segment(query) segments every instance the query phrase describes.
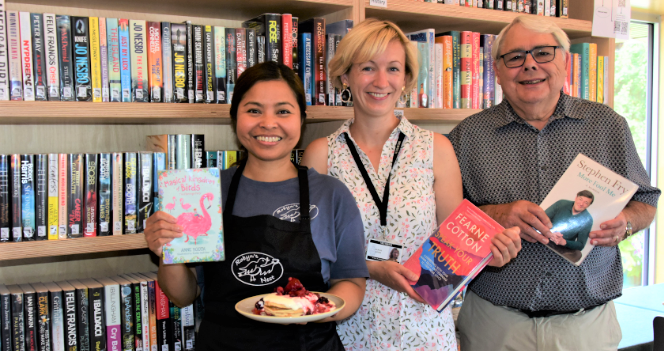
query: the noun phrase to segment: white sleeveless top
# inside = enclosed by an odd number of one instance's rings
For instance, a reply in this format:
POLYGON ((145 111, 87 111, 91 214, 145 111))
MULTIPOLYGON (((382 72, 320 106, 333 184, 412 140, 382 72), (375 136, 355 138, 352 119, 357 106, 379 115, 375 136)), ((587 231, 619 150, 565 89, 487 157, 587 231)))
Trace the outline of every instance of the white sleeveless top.
MULTIPOLYGON (((355 199, 362 216, 365 238, 365 250, 370 239, 385 240, 403 245, 400 262, 405 262, 437 228, 435 195, 433 188, 433 133, 413 125, 403 117, 383 147, 378 171, 374 169, 367 155, 356 145, 360 157, 380 197, 382 198, 386 180, 392 166, 394 150, 401 130, 406 136, 396 163, 391 173, 386 236, 381 229, 379 211, 351 154, 344 137, 346 131, 354 142, 348 130, 354 119, 347 121, 334 133, 328 137, 328 174, 339 179, 349 188, 355 199)), ((414 301, 404 293, 400 293, 374 280, 369 279, 362 305, 354 315, 338 324, 337 329, 346 350, 457 350, 453 320, 450 306, 439 314, 431 306, 414 301)))

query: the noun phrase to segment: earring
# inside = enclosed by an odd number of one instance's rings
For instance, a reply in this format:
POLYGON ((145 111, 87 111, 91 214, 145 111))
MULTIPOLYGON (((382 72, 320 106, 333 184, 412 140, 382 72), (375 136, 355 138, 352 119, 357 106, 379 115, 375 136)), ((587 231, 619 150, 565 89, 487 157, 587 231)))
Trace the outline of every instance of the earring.
POLYGON ((345 104, 347 104, 351 102, 352 100, 352 95, 350 90, 347 85, 347 84, 344 83, 343 85, 343 89, 341 92, 341 101, 345 104))
POLYGON ((402 92, 406 91, 405 90, 405 86, 402 86, 402 92))

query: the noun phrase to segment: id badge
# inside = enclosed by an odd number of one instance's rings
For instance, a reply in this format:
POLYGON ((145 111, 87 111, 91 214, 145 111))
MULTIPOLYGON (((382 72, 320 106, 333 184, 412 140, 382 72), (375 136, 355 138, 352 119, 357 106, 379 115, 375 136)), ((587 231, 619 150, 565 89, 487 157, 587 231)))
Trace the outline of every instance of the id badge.
POLYGON ((403 246, 399 244, 393 243, 386 241, 382 241, 371 239, 369 242, 366 256, 366 260, 373 261, 393 261, 399 263, 400 261, 400 257, 403 246))

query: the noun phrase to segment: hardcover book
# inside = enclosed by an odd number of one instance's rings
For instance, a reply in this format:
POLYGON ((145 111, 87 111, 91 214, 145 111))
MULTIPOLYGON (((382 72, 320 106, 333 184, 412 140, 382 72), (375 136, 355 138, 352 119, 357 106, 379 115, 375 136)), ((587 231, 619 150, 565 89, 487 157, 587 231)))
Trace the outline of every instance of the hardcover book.
POLYGON ((71 22, 69 16, 63 15, 56 15, 58 48, 59 58, 60 93, 60 99, 63 101, 75 101, 74 89, 75 88, 73 68, 72 45, 71 22))
POLYGON ((92 90, 93 102, 103 102, 102 91, 102 73, 101 66, 102 62, 101 58, 100 37, 100 18, 96 17, 89 17, 90 31, 90 64, 92 84, 92 90))
POLYGON ((439 227, 409 259, 405 262, 404 266, 419 275, 419 280, 409 282, 414 290, 428 303, 440 313, 454 298, 489 262, 493 257, 490 247, 492 238, 498 233, 503 231, 503 227, 467 200, 463 200, 461 204, 445 219, 439 227))
POLYGON ((89 21, 88 17, 76 17, 72 16, 71 19, 73 27, 72 29, 73 43, 73 51, 75 74, 76 101, 92 101, 92 81, 91 74, 89 30, 89 21))
POLYGON ((555 236, 547 246, 555 252, 575 265, 579 266, 594 247, 588 237, 589 232, 600 229, 600 224, 617 216, 629 201, 638 189, 637 185, 584 155, 579 153, 540 205, 550 219, 553 225, 550 230, 555 236))
POLYGON ((60 88, 59 65, 57 35, 57 27, 55 14, 49 13, 44 13, 43 18, 45 37, 46 70, 47 78, 47 83, 48 99, 52 101, 60 101, 60 88))
POLYGON ((34 69, 35 91, 35 100, 40 101, 44 101, 48 100, 47 91, 46 56, 45 55, 45 35, 43 25, 43 15, 40 13, 30 13, 31 24, 32 32, 34 69))
POLYGON ((177 218, 177 222, 183 229, 184 235, 180 238, 176 238, 163 248, 163 260, 165 264, 214 261, 223 261, 225 257, 223 235, 221 201, 221 192, 219 170, 214 168, 200 169, 170 170, 158 172, 160 210, 165 211, 177 218))

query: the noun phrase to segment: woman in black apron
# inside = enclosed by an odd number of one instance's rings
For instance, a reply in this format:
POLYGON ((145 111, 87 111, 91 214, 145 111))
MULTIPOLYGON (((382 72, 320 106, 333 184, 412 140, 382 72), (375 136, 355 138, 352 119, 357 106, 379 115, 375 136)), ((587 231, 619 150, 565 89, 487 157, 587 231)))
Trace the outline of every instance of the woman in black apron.
MULTIPOLYGON (((204 296, 205 314, 196 342, 197 351, 228 350, 344 350, 332 321, 345 318, 354 313, 360 305, 365 291, 366 266, 358 267, 359 276, 326 280, 321 271, 322 261, 311 230, 311 219, 306 211, 298 214, 299 221, 286 221, 269 214, 246 216, 233 212, 237 201, 247 201, 241 183, 262 182, 278 185, 296 178, 299 186, 299 209, 310 209, 309 177, 307 168, 290 164, 290 151, 299 141, 306 106, 302 86, 290 67, 269 62, 247 69, 236 83, 231 109, 231 115, 238 140, 247 150, 248 158, 239 162, 238 168, 223 172, 233 172, 223 213, 226 254, 226 261, 202 264, 205 280, 204 296), (235 311, 235 304, 245 298, 272 292, 277 287, 287 285, 289 277, 298 278, 308 291, 327 291, 343 298, 347 304, 343 311, 318 323, 295 325, 269 324, 248 319, 235 311), (254 260, 260 268, 260 274, 251 274, 246 271, 238 271, 236 262, 245 262, 254 260)), ((190 305, 200 292, 197 285, 195 272, 184 265, 159 265, 159 285, 177 306, 190 305)), ((162 246, 181 234, 173 216, 159 211, 148 219, 145 234, 150 249, 160 256, 162 246)), ((362 252, 363 239, 358 211, 359 230, 354 234, 362 252)))

